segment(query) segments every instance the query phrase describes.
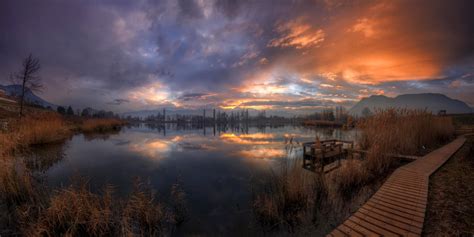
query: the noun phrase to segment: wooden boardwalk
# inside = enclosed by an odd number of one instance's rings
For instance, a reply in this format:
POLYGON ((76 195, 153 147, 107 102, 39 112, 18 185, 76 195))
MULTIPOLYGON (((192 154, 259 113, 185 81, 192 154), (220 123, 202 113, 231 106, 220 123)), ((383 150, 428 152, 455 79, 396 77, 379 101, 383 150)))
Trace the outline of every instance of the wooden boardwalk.
POLYGON ((397 169, 393 173, 376 193, 355 213, 344 222, 327 235, 336 237, 341 236, 421 236, 426 210, 428 194, 429 176, 433 173, 449 159, 465 142, 465 137, 460 137, 450 143, 436 150, 417 160, 397 169))

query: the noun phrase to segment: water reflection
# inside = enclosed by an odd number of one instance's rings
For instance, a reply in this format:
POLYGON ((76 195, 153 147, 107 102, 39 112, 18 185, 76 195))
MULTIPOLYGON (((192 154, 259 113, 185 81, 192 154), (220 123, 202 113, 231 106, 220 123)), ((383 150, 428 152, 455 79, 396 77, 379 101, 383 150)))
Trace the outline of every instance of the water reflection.
MULTIPOLYGON (((170 124, 161 125, 145 124, 129 126, 114 134, 100 135, 77 135, 60 148, 52 149, 52 153, 57 153, 59 158, 48 164, 35 165, 40 169, 45 170, 50 187, 67 185, 72 177, 76 175, 88 176, 92 188, 99 188, 106 183, 115 185, 117 192, 125 194, 131 189, 133 177, 139 176, 147 180, 160 193, 169 193, 170 187, 179 176, 185 190, 188 194, 191 217, 190 221, 182 227, 185 234, 203 233, 205 229, 215 235, 228 232, 236 227, 236 222, 246 227, 251 220, 250 191, 250 182, 251 178, 272 168, 288 155, 287 141, 291 139, 295 144, 314 140, 317 135, 322 139, 333 138, 351 140, 355 134, 335 129, 322 129, 316 130, 295 126, 257 127, 189 127, 170 124)), ((299 157, 295 152, 292 157, 299 157)), ((40 155, 39 150, 35 155, 40 155)))

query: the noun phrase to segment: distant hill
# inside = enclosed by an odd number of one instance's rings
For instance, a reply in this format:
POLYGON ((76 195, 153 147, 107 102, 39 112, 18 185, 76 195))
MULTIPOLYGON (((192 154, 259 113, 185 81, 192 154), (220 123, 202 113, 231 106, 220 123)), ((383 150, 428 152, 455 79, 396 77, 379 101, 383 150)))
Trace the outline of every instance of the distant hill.
MULTIPOLYGON (((25 101, 30 104, 37 105, 47 108, 47 107, 51 107, 52 109, 56 109, 58 105, 55 105, 46 101, 33 93, 31 90, 27 89, 25 93, 25 101)), ((10 85, 6 86, 0 85, 0 89, 6 95, 10 97, 19 98, 21 94, 22 89, 22 85, 10 85)))
POLYGON ((394 98, 381 95, 373 95, 367 98, 364 98, 351 108, 348 112, 353 115, 360 116, 365 107, 373 111, 376 109, 395 108, 420 109, 425 109, 433 113, 437 113, 441 110, 446 110, 447 113, 455 114, 466 113, 471 113, 474 111, 467 104, 459 100, 452 99, 443 94, 431 93, 425 93, 421 94, 408 94, 400 95, 394 98))

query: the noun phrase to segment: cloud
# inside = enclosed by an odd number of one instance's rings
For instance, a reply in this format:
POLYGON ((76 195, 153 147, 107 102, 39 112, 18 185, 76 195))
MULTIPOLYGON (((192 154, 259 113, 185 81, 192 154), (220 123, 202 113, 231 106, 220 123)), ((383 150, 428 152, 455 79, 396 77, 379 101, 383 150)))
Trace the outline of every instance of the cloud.
POLYGON ((180 100, 184 101, 197 100, 204 99, 213 95, 206 93, 188 93, 179 97, 180 100))
POLYGON ((322 29, 314 29, 311 25, 307 23, 301 22, 301 20, 297 20, 284 23, 277 25, 276 30, 280 35, 279 37, 271 40, 266 46, 273 47, 293 47, 297 49, 302 49, 316 46, 324 41, 325 34, 322 29))
POLYGON ((468 0, 445 1, 441 0, 393 1, 386 0, 372 1, 319 0, 287 1, 280 0, 242 1, 220 0, 211 1, 191 0, 90 1, 30 0, 6 0, 0 2, 0 77, 0 81, 18 68, 22 58, 31 53, 40 58, 42 66, 41 74, 47 88, 41 96, 57 104, 70 104, 76 107, 95 106, 104 109, 113 104, 115 110, 129 110, 166 106, 194 108, 216 106, 230 108, 242 105, 264 108, 292 107, 316 101, 324 101, 348 106, 362 96, 380 93, 391 95, 409 92, 441 92, 474 104, 472 75, 474 58, 474 21, 471 13, 474 3, 468 0), (130 101, 117 102, 116 98, 130 101))
POLYGON ((120 105, 125 103, 129 103, 131 102, 127 99, 114 99, 114 100, 108 103, 108 104, 113 105, 120 105))

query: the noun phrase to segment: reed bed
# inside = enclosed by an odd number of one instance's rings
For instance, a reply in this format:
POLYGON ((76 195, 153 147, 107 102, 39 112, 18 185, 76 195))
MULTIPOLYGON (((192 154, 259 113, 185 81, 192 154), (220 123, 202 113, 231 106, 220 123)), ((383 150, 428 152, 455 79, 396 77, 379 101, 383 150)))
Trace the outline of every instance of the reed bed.
POLYGON ((390 109, 376 111, 374 115, 359 121, 357 126, 362 132, 362 136, 359 138, 358 143, 362 149, 368 151, 367 161, 367 165, 372 172, 377 173, 383 173, 390 167, 395 160, 386 154, 419 155, 423 155, 429 152, 452 139, 454 135, 454 126, 451 117, 446 117, 436 116, 424 110, 390 109))
POLYGON ((95 193, 90 191, 88 183, 85 179, 79 179, 69 186, 60 189, 48 190, 33 178, 32 173, 27 170, 23 172, 16 172, 17 168, 13 165, 11 159, 2 159, 2 173, 0 173, 1 188, 0 199, 0 234, 11 235, 36 236, 160 236, 169 235, 177 224, 177 220, 187 220, 187 213, 181 212, 176 212, 176 206, 186 209, 186 196, 183 190, 178 191, 181 198, 175 199, 177 190, 173 187, 170 196, 172 204, 165 203, 158 198, 156 192, 148 185, 136 179, 133 190, 127 197, 119 197, 114 195, 114 188, 107 184, 101 192, 95 193))
POLYGON ((39 112, 28 114, 27 116, 19 118, 12 118, 7 121, 8 126, 6 130, 0 132, 0 146, 1 148, 0 153, 4 155, 18 149, 26 148, 33 145, 39 145, 61 141, 72 135, 64 119, 59 114, 52 112, 39 112))
POLYGON ((315 176, 304 170, 294 161, 286 159, 277 172, 272 171, 260 181, 262 186, 256 186, 259 192, 254 191, 253 210, 258 223, 263 226, 266 231, 270 231, 280 229, 286 229, 291 232, 295 231, 298 226, 304 223, 311 223, 316 206, 326 195, 325 183, 322 176, 315 176))
POLYGON ((31 146, 57 142, 71 136, 79 124, 81 131, 86 132, 104 132, 118 129, 124 123, 117 119, 88 119, 77 122, 70 119, 65 120, 63 116, 53 112, 36 111, 21 118, 8 118, 7 126, 0 131, 0 235, 13 236, 21 235, 26 236, 157 236, 168 235, 173 230, 173 226, 187 220, 186 196, 184 191, 179 184, 174 184, 170 196, 171 204, 159 200, 153 190, 138 180, 133 191, 126 197, 115 197, 112 186, 107 186, 99 193, 90 192, 87 181, 82 179, 67 187, 50 190, 29 170, 25 160, 15 159, 15 153, 31 146))
POLYGON ((124 121, 117 119, 109 118, 111 119, 103 118, 95 118, 91 119, 85 119, 79 127, 80 131, 88 133, 95 132, 104 132, 116 130, 120 129, 120 127, 124 125, 124 121))
POLYGON ((421 155, 429 152, 452 139, 454 134, 454 127, 450 117, 439 117, 422 110, 388 109, 378 111, 369 117, 361 119, 355 125, 362 132, 357 141, 360 149, 367 150, 367 156, 363 159, 349 158, 341 162, 341 166, 328 174, 316 174, 305 170, 297 160, 288 159, 281 169, 272 171, 262 179, 259 189, 254 189, 253 209, 256 220, 265 230, 284 230, 292 232, 300 226, 304 226, 308 229, 315 226, 323 228, 329 228, 330 224, 318 223, 317 217, 324 217, 323 222, 328 222, 329 215, 337 223, 347 217, 351 202, 358 203, 365 203, 362 199, 370 197, 370 194, 358 192, 373 192, 373 188, 366 188, 372 185, 379 185, 384 178, 395 168, 400 165, 400 161, 389 154, 416 155, 421 155))

